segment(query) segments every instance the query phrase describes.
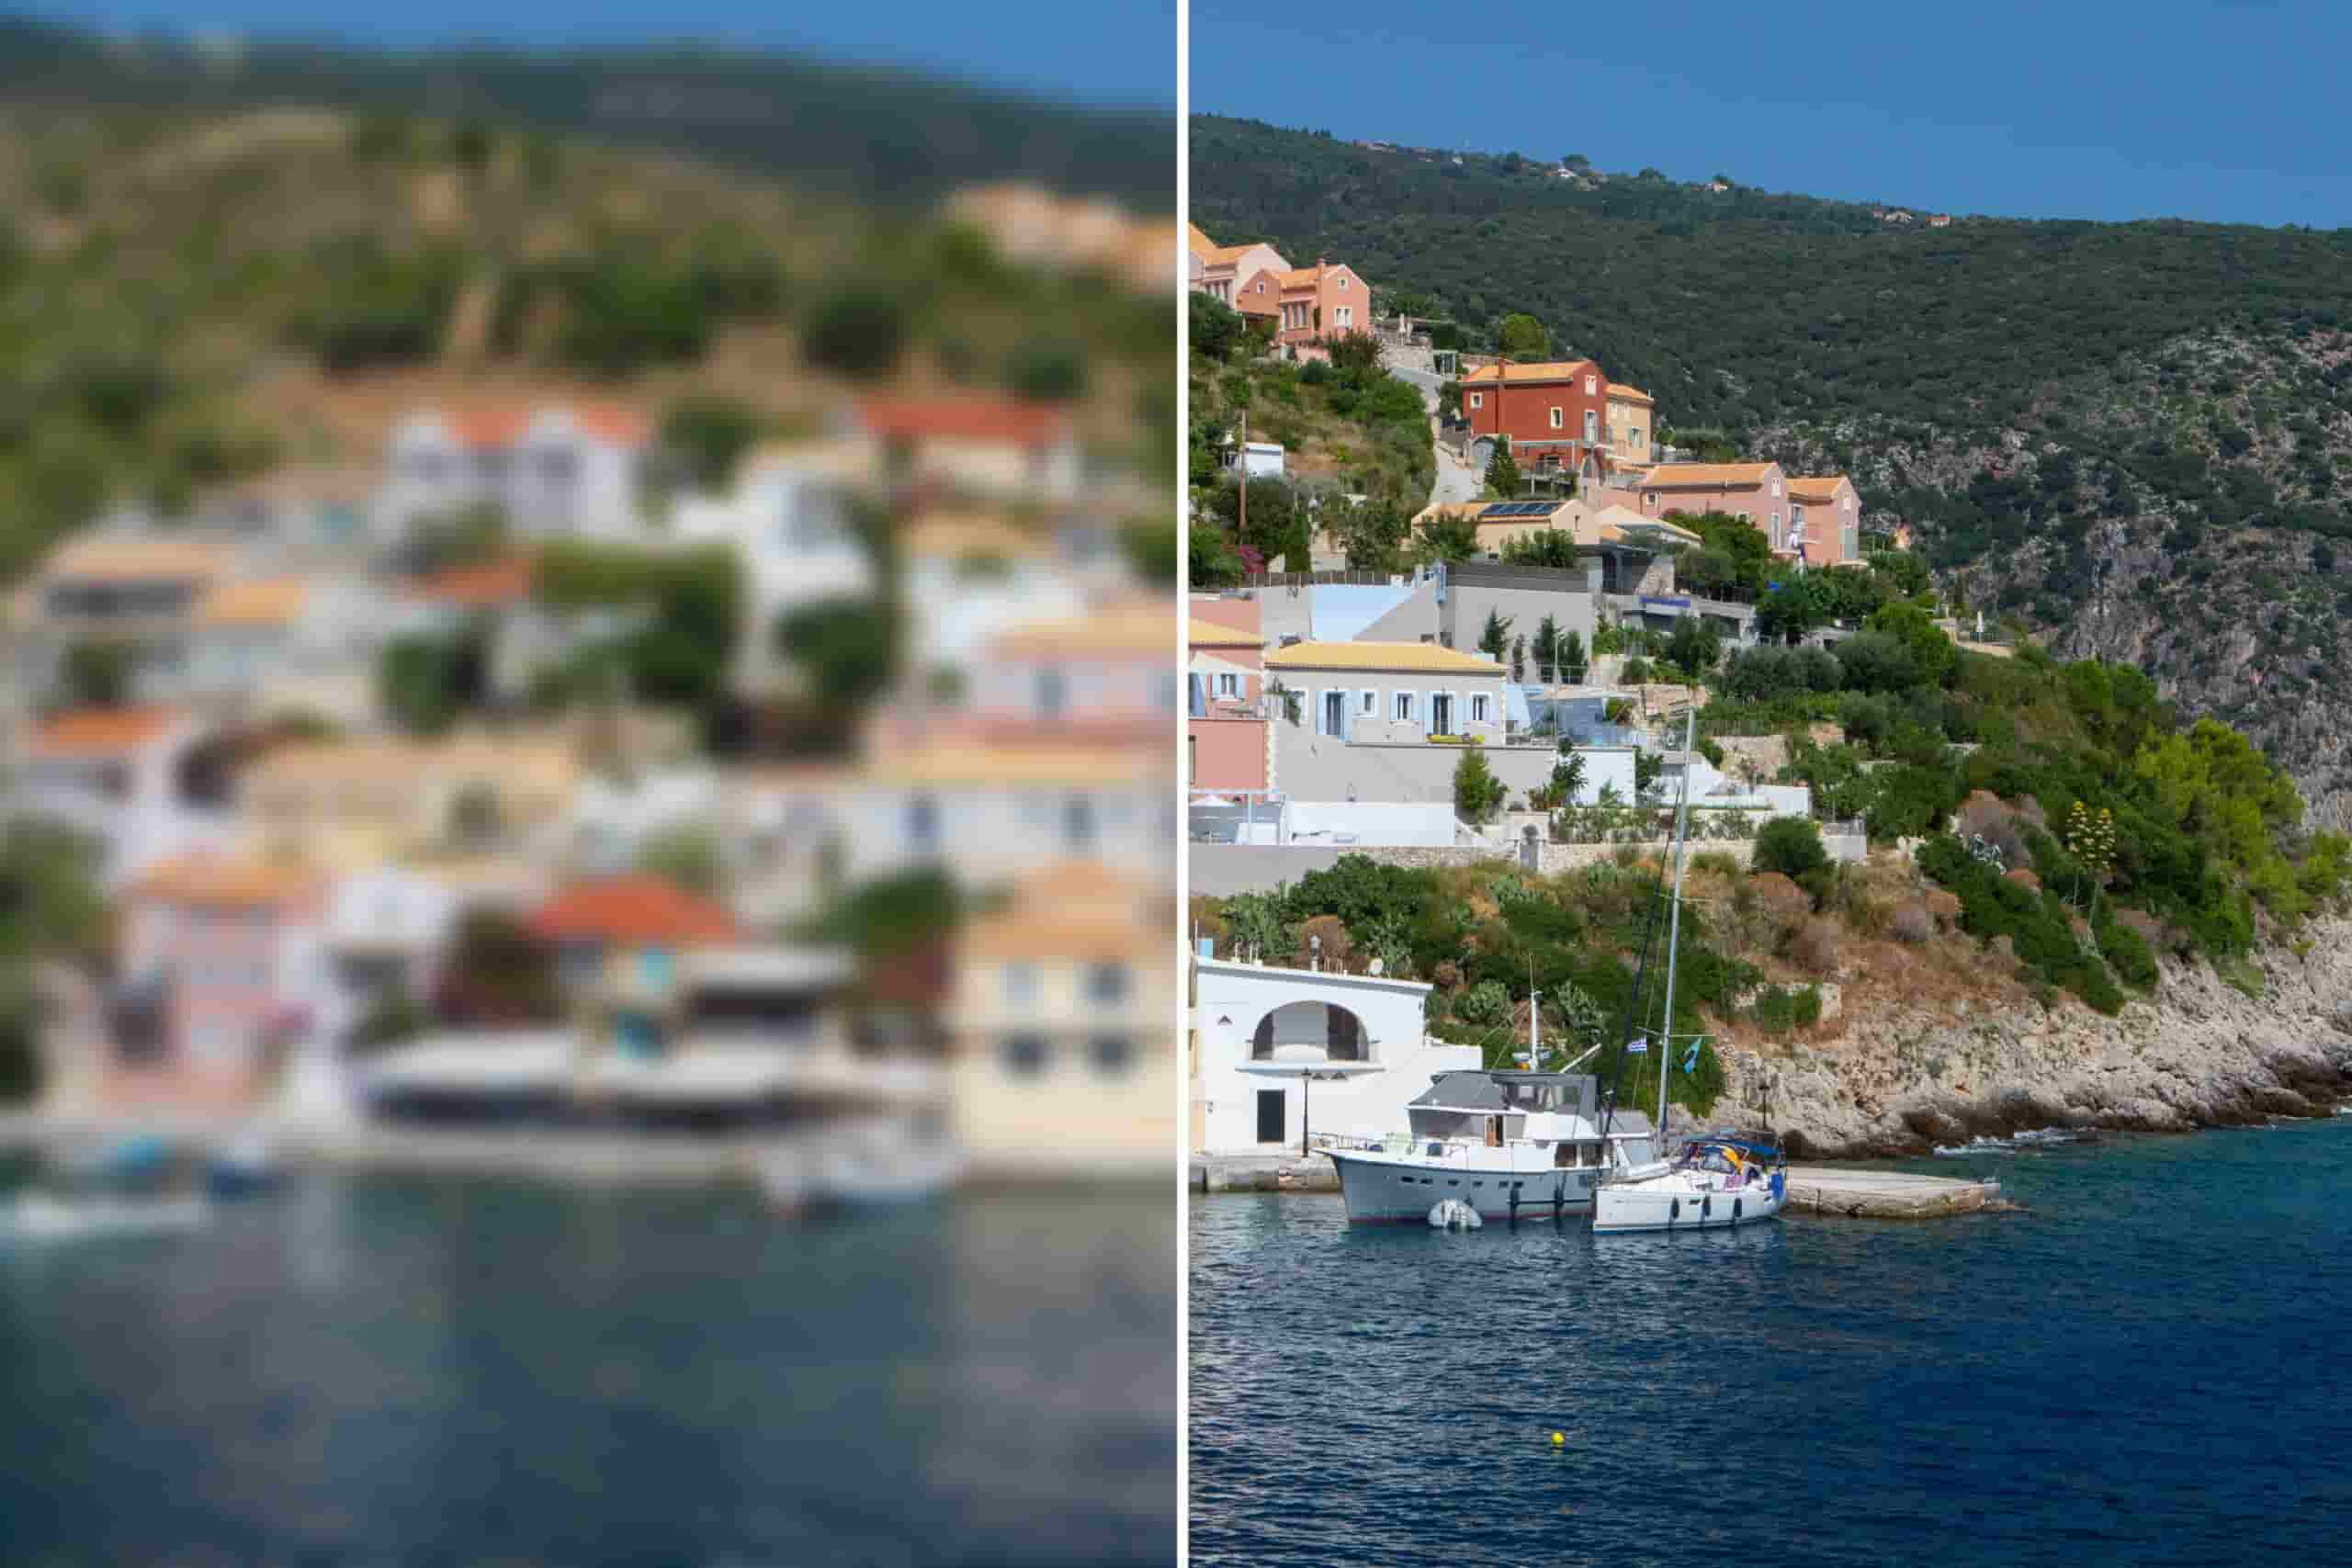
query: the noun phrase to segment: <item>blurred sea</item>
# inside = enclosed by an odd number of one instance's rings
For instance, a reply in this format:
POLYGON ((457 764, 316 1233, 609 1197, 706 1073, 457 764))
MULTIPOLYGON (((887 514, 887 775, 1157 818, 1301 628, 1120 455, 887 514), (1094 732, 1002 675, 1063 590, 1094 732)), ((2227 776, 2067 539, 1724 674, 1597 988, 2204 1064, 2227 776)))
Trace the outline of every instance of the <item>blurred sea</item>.
POLYGON ((2352 1357, 2340 1319, 2352 1292, 2352 1117, 2258 1130, 1981 1151, 1905 1168, 1996 1175, 2030 1212, 1903 1224, 1792 1216, 1731 1233, 1597 1237, 1581 1223, 1449 1233, 1408 1226, 1349 1227, 1338 1198, 1224 1195, 1191 1202, 1191 1559, 1195 1564, 1792 1562, 1815 1565, 2170 1563, 2328 1561, 2341 1554, 2351 1518, 2352 1357))
POLYGON ((1176 1518, 1175 1322, 1168 1278, 1176 1218, 1159 1191, 978 1192, 853 1224, 785 1224, 748 1189, 573 1189, 527 1182, 318 1172, 182 1235, 0 1242, 0 1370, 10 1393, 0 1438, 0 1562, 49 1564, 953 1564, 1170 1562, 1176 1518))

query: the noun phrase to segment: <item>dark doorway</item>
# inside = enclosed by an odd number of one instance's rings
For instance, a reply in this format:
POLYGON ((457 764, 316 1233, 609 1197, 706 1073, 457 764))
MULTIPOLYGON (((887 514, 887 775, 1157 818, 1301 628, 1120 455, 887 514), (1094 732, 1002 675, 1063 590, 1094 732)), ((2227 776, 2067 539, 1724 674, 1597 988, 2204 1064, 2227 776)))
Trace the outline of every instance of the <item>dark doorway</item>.
POLYGON ((1261 1144, 1279 1144, 1284 1142, 1286 1122, 1286 1090, 1275 1089, 1257 1091, 1257 1140, 1261 1144))

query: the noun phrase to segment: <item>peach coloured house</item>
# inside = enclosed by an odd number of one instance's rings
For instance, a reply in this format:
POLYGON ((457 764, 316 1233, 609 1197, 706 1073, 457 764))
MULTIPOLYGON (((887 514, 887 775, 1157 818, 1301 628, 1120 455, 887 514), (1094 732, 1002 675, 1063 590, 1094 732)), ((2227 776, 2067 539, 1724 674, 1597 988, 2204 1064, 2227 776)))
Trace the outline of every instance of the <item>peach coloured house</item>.
POLYGON ((1230 302, 1250 325, 1262 325, 1270 333, 1278 332, 1282 312, 1283 279, 1288 268, 1265 267, 1237 282, 1230 302))
POLYGON ((1187 225, 1187 251, 1200 264, 1192 277, 1191 288, 1239 309, 1236 297, 1238 285, 1263 271, 1271 271, 1278 276, 1289 271, 1289 264, 1275 249, 1261 241, 1220 246, 1195 225, 1187 225))
POLYGON ((1294 348, 1339 333, 1373 330, 1369 288, 1349 265, 1319 260, 1313 266, 1290 270, 1283 275, 1278 342, 1294 348))
POLYGON ((1654 399, 1638 388, 1612 381, 1606 383, 1605 436, 1607 456, 1620 463, 1650 463, 1656 459, 1653 446, 1654 399))
POLYGON ((295 1044, 316 1029, 331 987, 324 936, 330 883, 323 874, 301 863, 196 852, 155 864, 126 890, 120 971, 123 979, 109 1007, 111 1052, 98 1075, 101 1097, 109 1103, 221 1108, 251 1104, 268 1086, 295 1044))
POLYGON ((1682 463, 1660 465, 1640 478, 1634 488, 1643 515, 1655 518, 1679 513, 1694 515, 1712 512, 1742 516, 1765 534, 1771 550, 1791 556, 1796 553, 1790 541, 1788 479, 1780 464, 1768 462, 1746 464, 1682 463))
POLYGON ((1263 711, 1264 643, 1260 632, 1199 617, 1203 606, 1246 611, 1253 621, 1259 607, 1255 601, 1194 601, 1195 615, 1187 623, 1189 705, 1187 726, 1187 781, 1193 787, 1209 790, 1261 790, 1270 787, 1268 721, 1263 711))
POLYGON ((1788 480, 1792 545, 1802 545, 1808 564, 1828 566, 1861 564, 1860 510, 1857 490, 1846 475, 1838 475, 1792 477, 1788 480))

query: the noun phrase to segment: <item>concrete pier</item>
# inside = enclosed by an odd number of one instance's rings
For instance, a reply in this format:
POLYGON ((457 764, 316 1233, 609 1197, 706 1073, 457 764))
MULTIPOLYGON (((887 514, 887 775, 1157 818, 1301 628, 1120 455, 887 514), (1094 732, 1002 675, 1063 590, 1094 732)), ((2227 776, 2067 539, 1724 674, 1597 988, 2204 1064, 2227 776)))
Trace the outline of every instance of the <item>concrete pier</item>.
POLYGON ((1337 1167, 1318 1152, 1303 1156, 1295 1148, 1285 1153, 1235 1155, 1193 1154, 1188 1168, 1189 1188, 1195 1192, 1256 1191, 1293 1191, 1338 1192, 1337 1167))
POLYGON ((1998 1188, 1991 1183, 1891 1171, 1854 1169, 1811 1166, 1791 1166, 1787 1170, 1788 1207, 1797 1211, 1841 1216, 1903 1219, 1937 1217, 1980 1211, 1998 1201, 1998 1188))

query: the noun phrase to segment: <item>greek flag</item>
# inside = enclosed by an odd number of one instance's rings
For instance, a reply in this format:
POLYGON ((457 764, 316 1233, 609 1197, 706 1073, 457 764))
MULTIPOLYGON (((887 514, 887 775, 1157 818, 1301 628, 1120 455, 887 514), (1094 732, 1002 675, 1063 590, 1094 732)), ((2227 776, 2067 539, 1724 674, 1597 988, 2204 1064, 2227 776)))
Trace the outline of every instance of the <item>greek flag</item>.
POLYGON ((1689 1048, 1683 1065, 1683 1069, 1686 1074, 1695 1074, 1700 1058, 1701 1049, 1699 1045, 1693 1044, 1689 1048))
POLYGON ((1648 1043, 1645 1037, 1636 1039, 1627 1044, 1626 1051, 1630 1054, 1645 1055, 1648 1048, 1648 1043))

